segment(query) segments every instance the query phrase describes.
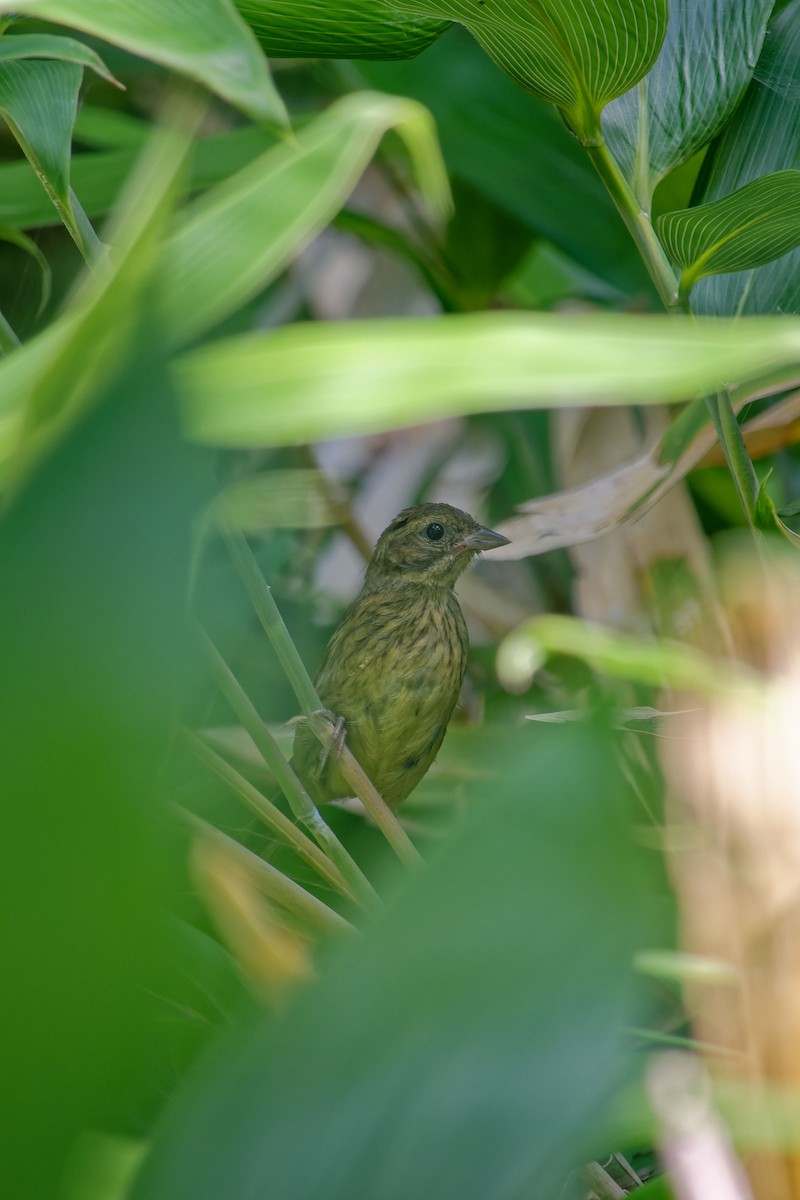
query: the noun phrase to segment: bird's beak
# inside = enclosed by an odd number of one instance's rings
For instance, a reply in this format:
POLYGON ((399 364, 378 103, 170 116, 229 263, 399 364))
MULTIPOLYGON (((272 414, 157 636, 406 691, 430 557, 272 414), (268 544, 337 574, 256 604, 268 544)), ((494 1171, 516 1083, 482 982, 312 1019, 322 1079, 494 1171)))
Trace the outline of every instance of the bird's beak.
POLYGON ((476 551, 490 550, 509 543, 510 539, 496 532, 484 527, 478 527, 463 538, 461 543, 464 549, 476 551))

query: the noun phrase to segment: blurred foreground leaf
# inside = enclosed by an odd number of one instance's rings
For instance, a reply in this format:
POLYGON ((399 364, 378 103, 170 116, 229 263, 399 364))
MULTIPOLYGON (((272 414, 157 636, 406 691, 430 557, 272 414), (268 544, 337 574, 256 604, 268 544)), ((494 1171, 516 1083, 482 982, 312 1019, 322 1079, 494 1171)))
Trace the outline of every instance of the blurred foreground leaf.
POLYGON ((55 448, 0 523, 0 652, 4 669, 0 697, 0 758, 3 764, 3 828, 0 840, 0 901, 4 914, 4 985, 0 994, 0 1050, 6 1083, 0 1115, 0 1193, 18 1200, 55 1196, 65 1159, 81 1128, 128 1126, 154 1105, 177 1064, 171 1041, 173 1011, 162 998, 183 991, 163 907, 172 894, 170 857, 165 853, 165 812, 155 782, 167 746, 174 712, 187 677, 185 593, 188 572, 191 456, 178 440, 171 388, 152 329, 135 342, 130 360, 109 378, 100 405, 55 448))
POLYGON ((237 1200, 271 1194, 285 1200, 346 1200, 369 1196, 371 1200, 484 1200, 555 1194, 568 1167, 588 1149, 587 1136, 630 1067, 618 1035, 637 1008, 631 966, 636 947, 654 934, 654 884, 645 855, 628 835, 629 799, 604 725, 549 729, 546 737, 495 734, 479 751, 485 782, 474 785, 472 810, 428 868, 405 882, 402 892, 360 940, 331 954, 321 977, 282 1014, 239 1028, 189 1081, 180 1104, 163 1128, 134 1193, 136 1200, 237 1200), (486 772, 486 750, 501 767, 486 772))
POLYGON ((611 315, 572 318, 551 314, 485 313, 428 319, 380 320, 290 326, 265 336, 258 333, 222 340, 187 354, 178 365, 188 433, 199 441, 222 445, 275 445, 388 429, 475 411, 562 405, 652 403, 698 397, 725 382, 759 379, 779 368, 800 365, 800 324, 776 318, 742 323, 649 316, 611 315))

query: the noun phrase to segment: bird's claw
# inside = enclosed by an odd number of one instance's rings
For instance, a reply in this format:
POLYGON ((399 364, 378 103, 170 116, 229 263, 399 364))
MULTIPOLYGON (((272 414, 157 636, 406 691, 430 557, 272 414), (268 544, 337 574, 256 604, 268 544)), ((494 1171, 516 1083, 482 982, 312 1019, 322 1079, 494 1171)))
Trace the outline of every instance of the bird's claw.
POLYGON ((328 739, 323 748, 321 756, 315 772, 317 779, 321 776, 332 753, 335 759, 339 758, 345 743, 346 735, 345 717, 338 716, 329 710, 322 709, 311 715, 315 718, 322 718, 328 733, 328 739))

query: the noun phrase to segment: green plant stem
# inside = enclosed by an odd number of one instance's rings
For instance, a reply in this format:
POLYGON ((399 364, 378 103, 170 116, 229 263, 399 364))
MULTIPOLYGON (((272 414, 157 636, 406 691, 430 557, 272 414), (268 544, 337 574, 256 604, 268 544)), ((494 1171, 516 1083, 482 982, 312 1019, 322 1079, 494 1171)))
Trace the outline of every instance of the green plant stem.
POLYGON ((678 279, 657 237, 649 214, 643 210, 605 144, 601 143, 596 145, 587 145, 585 149, 610 195, 633 239, 662 301, 667 311, 677 311, 680 306, 678 279))
POLYGON ((219 755, 200 737, 188 730, 183 730, 183 740, 198 760, 216 774, 264 823, 275 834, 324 879, 351 901, 356 898, 344 875, 325 853, 305 834, 292 823, 277 807, 231 765, 219 755))
POLYGON ((220 846, 251 875, 265 895, 315 928, 328 934, 337 934, 354 931, 353 926, 344 918, 284 874, 239 843, 191 812, 178 806, 179 813, 191 826, 213 842, 220 846))
POLYGON ((759 485, 754 467, 746 448, 742 432, 732 405, 729 393, 723 389, 705 398, 706 403, 742 506, 751 526, 755 527, 755 511, 759 490, 759 485))
POLYGON ((250 598, 257 616, 272 645, 302 710, 306 715, 321 710, 323 706, 285 625, 269 588, 244 537, 226 523, 221 521, 221 530, 231 557, 250 598))
POLYGON ((334 833, 326 823, 284 756, 276 742, 227 664, 206 635, 202 633, 202 640, 213 676, 229 705, 247 731, 275 777, 295 816, 308 830, 339 870, 353 896, 362 907, 374 909, 379 900, 371 885, 334 833))

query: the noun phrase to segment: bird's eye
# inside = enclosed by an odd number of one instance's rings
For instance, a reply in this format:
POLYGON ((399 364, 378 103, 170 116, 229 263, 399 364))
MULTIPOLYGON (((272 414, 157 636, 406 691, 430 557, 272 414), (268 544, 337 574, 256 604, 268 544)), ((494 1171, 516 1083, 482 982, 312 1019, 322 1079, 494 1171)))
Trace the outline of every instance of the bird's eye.
POLYGON ((444 535, 444 526, 435 522, 428 525, 425 530, 425 534, 428 539, 432 541, 439 541, 444 535))

